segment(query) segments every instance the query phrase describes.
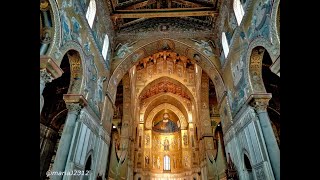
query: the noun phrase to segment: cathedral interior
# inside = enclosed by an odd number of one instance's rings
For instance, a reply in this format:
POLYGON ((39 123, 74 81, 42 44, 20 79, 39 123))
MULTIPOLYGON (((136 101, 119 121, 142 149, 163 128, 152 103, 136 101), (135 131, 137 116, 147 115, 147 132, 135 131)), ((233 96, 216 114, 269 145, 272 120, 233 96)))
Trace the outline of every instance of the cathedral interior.
POLYGON ((251 180, 280 180, 280 0, 40 0, 40 180, 67 180, 251 180))

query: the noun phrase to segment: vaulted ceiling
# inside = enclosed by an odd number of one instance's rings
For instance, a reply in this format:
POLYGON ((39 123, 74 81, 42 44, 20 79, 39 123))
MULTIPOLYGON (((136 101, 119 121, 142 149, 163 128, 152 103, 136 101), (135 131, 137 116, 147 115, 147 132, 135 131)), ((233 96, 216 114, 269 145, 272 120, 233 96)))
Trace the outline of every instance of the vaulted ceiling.
POLYGON ((146 21, 151 21, 152 23, 156 23, 156 21, 170 21, 170 19, 176 19, 194 23, 201 25, 207 26, 213 25, 215 21, 218 14, 219 6, 218 0, 208 0, 210 1, 202 0, 107 0, 107 4, 111 10, 111 17, 116 29, 120 30, 140 23, 146 21))

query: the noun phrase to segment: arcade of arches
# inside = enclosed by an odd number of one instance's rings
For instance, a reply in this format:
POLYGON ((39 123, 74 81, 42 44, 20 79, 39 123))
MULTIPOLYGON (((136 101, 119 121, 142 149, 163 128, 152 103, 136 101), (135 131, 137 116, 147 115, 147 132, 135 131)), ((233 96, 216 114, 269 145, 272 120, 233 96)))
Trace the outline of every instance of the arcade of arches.
POLYGON ((137 0, 78 0, 40 0, 40 169, 40 179, 65 180, 166 180, 216 180, 220 179, 259 180, 280 180, 280 19, 279 0, 137 0))

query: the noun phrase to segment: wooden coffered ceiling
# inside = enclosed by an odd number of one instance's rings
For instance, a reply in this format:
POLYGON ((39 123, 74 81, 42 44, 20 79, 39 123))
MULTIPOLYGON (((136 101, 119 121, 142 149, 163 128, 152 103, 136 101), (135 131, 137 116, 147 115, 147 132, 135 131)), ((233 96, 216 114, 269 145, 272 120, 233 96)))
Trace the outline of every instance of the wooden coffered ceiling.
POLYGON ((182 18, 189 21, 209 25, 213 24, 218 14, 218 0, 208 0, 210 1, 202 0, 107 0, 109 7, 111 10, 111 17, 116 29, 120 29, 132 25, 139 23, 143 21, 152 19, 171 18, 182 18))

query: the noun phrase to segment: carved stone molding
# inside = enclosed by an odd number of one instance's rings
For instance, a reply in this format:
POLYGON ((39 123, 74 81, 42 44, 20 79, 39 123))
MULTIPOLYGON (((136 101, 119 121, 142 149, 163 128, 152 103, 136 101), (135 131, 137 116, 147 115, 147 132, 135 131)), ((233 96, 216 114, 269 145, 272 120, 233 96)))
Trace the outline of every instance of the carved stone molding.
POLYGON ((74 94, 65 94, 63 95, 63 99, 67 104, 69 103, 73 103, 78 104, 83 107, 87 106, 88 104, 87 100, 82 96, 84 95, 74 94))
POLYGON ((264 93, 262 94, 251 94, 248 99, 248 104, 254 108, 257 112, 265 112, 267 109, 269 102, 270 98, 271 100, 272 94, 270 93, 264 93))
POLYGON ((110 137, 109 133, 107 131, 103 130, 103 134, 101 136, 103 141, 108 145, 110 145, 111 138, 110 137))
POLYGON ((52 81, 54 78, 50 75, 52 74, 48 73, 46 69, 42 69, 41 71, 40 69, 40 83, 41 81, 45 84, 49 82, 53 82, 52 81))
POLYGON ((64 93, 63 98, 66 104, 66 106, 69 111, 69 112, 73 112, 77 114, 75 115, 78 115, 83 107, 87 106, 87 102, 83 96, 82 95, 72 94, 65 94, 64 93))
POLYGON ((247 108, 243 114, 242 112, 242 114, 239 118, 239 120, 235 120, 236 124, 235 122, 234 129, 236 134, 240 133, 242 130, 243 129, 252 121, 256 118, 254 110, 251 109, 253 108, 248 107, 247 108))
POLYGON ((77 103, 67 103, 66 106, 69 111, 69 112, 73 112, 77 114, 79 114, 82 108, 83 107, 79 104, 77 103))
MULTIPOLYGON (((233 120, 228 98, 223 98, 223 101, 219 104, 222 104, 219 106, 220 118, 222 125, 222 129, 224 133, 229 131, 229 129, 231 129, 233 122, 233 120)), ((227 95, 224 96, 227 97, 227 95)))
POLYGON ((266 176, 268 175, 266 174, 264 169, 265 169, 264 161, 261 162, 255 165, 253 165, 253 167, 256 173, 257 179, 257 180, 261 180, 267 179, 271 178, 266 176))
POLYGON ((257 180, 262 180, 266 179, 266 177, 263 169, 261 167, 260 169, 256 169, 256 172, 257 180))
POLYGON ((45 71, 51 75, 53 79, 55 79, 59 77, 63 74, 63 70, 59 67, 51 57, 47 56, 40 56, 40 71, 45 71))
POLYGON ((266 109, 268 105, 269 99, 255 99, 255 100, 251 102, 251 106, 252 106, 254 107, 256 111, 266 111, 266 109))
POLYGON ((92 116, 90 116, 90 114, 88 112, 84 111, 83 110, 80 116, 80 121, 84 123, 94 134, 98 136, 99 134, 99 130, 98 126, 99 126, 92 116))
POLYGON ((231 126, 231 129, 230 127, 226 133, 224 133, 223 139, 224 137, 224 141, 226 145, 234 138, 235 134, 235 132, 233 128, 231 126))

